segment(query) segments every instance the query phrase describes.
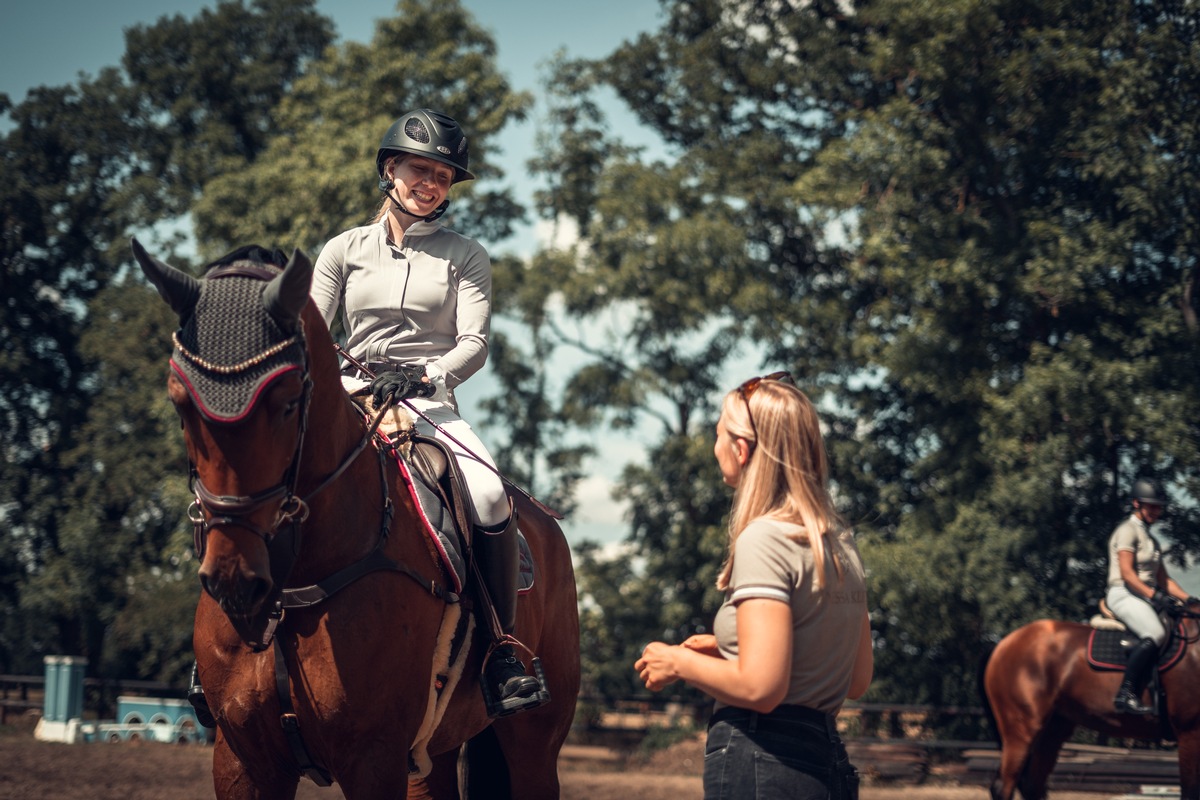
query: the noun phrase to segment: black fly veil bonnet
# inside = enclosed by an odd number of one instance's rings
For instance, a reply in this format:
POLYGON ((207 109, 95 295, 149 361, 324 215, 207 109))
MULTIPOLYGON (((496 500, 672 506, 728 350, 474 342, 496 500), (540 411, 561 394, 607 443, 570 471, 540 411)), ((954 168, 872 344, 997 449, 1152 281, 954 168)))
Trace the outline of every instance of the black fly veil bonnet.
MULTIPOLYGON (((163 286, 153 273, 148 275, 180 316, 181 326, 173 336, 174 349, 169 365, 187 389, 199 411, 214 422, 234 423, 246 418, 268 385, 282 375, 295 370, 306 370, 306 348, 295 299, 281 296, 289 290, 284 278, 287 261, 282 252, 252 245, 237 249, 207 266, 203 280, 182 281, 183 286, 163 286)), ((307 300, 307 280, 303 287, 303 300, 307 300)), ((165 280, 175 276, 157 276, 165 280)))

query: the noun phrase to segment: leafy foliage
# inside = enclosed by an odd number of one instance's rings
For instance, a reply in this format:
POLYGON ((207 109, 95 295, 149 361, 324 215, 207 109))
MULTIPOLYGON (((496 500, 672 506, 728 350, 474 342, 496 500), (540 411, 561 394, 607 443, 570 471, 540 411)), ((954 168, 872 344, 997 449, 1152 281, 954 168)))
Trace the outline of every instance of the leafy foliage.
POLYGON ((178 436, 161 392, 162 358, 172 325, 150 291, 133 282, 118 283, 128 236, 164 222, 164 237, 208 176, 204 170, 223 158, 253 159, 271 108, 307 61, 321 53, 331 37, 330 23, 312 12, 312 0, 263 2, 225 3, 191 21, 176 17, 128 30, 126 69, 108 68, 75 86, 35 88, 21 104, 3 108, 11 122, 4 136, 0 206, 3 219, 0 332, 6 344, 0 357, 0 435, 5 451, 0 467, 0 518, 4 525, 0 586, 9 601, 0 615, 0 668, 7 672, 40 670, 42 653, 79 653, 106 670, 105 633, 124 608, 133 574, 162 567, 163 551, 185 508, 178 436))
MULTIPOLYGON (((1172 3, 981 2, 731 3, 666 3, 667 22, 601 60, 560 63, 554 80, 571 90, 556 98, 554 145, 542 160, 552 175, 540 212, 573 219, 581 232, 575 273, 561 290, 571 312, 597 316, 619 307, 625 323, 616 347, 580 367, 572 384, 606 405, 622 426, 661 416, 658 392, 690 402, 681 433, 695 435, 712 393, 754 373, 737 361, 750 351, 772 368, 789 366, 823 408, 839 500, 858 530, 871 577, 878 677, 871 696, 908 702, 971 703, 978 652, 1012 627, 1041 615, 1083 617, 1103 587, 1104 543, 1138 474, 1164 480, 1181 501, 1163 527, 1179 566, 1200 547, 1195 535, 1196 459, 1196 201, 1197 14, 1189 5, 1172 3), (670 160, 649 160, 608 136, 596 95, 611 89, 660 137, 670 160), (688 346, 705 357, 671 372, 688 346)), ((680 553, 696 553, 696 531, 719 525, 720 503, 698 504, 694 519, 673 512, 673 489, 703 497, 699 465, 679 458, 670 437, 653 444, 650 460, 660 468, 626 476, 636 519, 629 539, 639 556, 663 558, 645 569, 646 580, 663 585, 701 574, 700 560, 678 561, 680 553)), ((683 609, 666 602, 660 617, 671 628, 689 619, 683 609)), ((706 601, 692 593, 692 613, 706 601)))
MULTIPOLYGON (((495 65, 495 43, 457 2, 431 3, 424 0, 400 0, 395 16, 380 19, 371 44, 348 43, 328 51, 276 105, 262 108, 271 112, 260 158, 244 165, 226 159, 192 210, 200 249, 215 256, 245 242, 281 243, 315 252, 331 237, 348 228, 368 223, 380 201, 374 157, 383 133, 399 115, 414 108, 435 108, 461 120, 469 133, 471 171, 482 181, 504 177, 489 155, 497 146, 491 143, 506 123, 523 118, 532 98, 512 90, 495 65)), ((450 215, 454 229, 486 240, 505 237, 521 212, 504 192, 477 191, 473 182, 455 186, 450 215)))

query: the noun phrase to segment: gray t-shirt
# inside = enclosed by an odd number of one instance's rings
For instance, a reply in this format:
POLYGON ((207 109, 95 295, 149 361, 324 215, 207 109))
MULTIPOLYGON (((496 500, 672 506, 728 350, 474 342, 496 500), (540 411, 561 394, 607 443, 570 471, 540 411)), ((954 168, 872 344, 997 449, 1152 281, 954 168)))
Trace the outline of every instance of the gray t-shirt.
POLYGON ((788 691, 782 703, 801 705, 827 713, 837 713, 846 698, 859 645, 862 621, 867 609, 864 568, 851 531, 846 530, 825 540, 834 544, 826 552, 826 588, 819 592, 814 589, 812 551, 807 542, 788 537, 805 533, 803 526, 760 517, 747 526, 736 539, 730 585, 713 624, 720 653, 730 661, 738 658, 736 607, 741 601, 752 598, 767 598, 789 603, 792 619, 792 665, 788 691), (837 557, 844 573, 840 582, 832 560, 837 557))
POLYGON ((1119 567, 1118 553, 1123 550, 1133 552, 1134 564, 1138 577, 1151 587, 1155 587, 1162 558, 1161 549, 1156 539, 1149 532, 1144 522, 1135 515, 1131 515, 1116 528, 1110 538, 1108 547, 1109 553, 1108 587, 1125 585, 1119 567))
POLYGON ((344 310, 348 353, 363 363, 391 361, 406 364, 434 364, 443 371, 450 390, 479 370, 486 363, 490 323, 492 280, 490 260, 482 245, 437 223, 420 221, 412 224, 398 245, 390 242, 385 221, 344 231, 326 244, 315 263, 311 295, 327 325, 331 326, 340 305, 344 310))

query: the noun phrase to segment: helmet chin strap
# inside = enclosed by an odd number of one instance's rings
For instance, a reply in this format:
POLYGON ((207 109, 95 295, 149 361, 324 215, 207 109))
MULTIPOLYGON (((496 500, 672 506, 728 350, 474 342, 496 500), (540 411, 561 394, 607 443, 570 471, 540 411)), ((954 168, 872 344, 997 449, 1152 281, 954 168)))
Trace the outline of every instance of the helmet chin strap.
POLYGON ((388 180, 385 185, 384 193, 392 203, 394 208, 407 215, 423 221, 431 222, 435 221, 444 215, 449 205, 449 199, 444 200, 431 214, 423 216, 415 214, 407 210, 399 200, 393 195, 391 190, 394 186, 394 182, 388 180))

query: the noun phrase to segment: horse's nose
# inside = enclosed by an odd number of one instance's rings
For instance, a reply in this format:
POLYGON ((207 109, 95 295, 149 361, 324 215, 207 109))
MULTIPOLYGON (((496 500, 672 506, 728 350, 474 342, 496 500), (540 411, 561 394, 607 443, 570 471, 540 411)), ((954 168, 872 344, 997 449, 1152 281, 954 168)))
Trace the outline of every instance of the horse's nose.
POLYGON ((233 576, 223 575, 216 570, 203 565, 199 572, 200 581, 203 588, 226 612, 249 616, 257 612, 273 587, 272 581, 253 572, 236 571, 233 576))

